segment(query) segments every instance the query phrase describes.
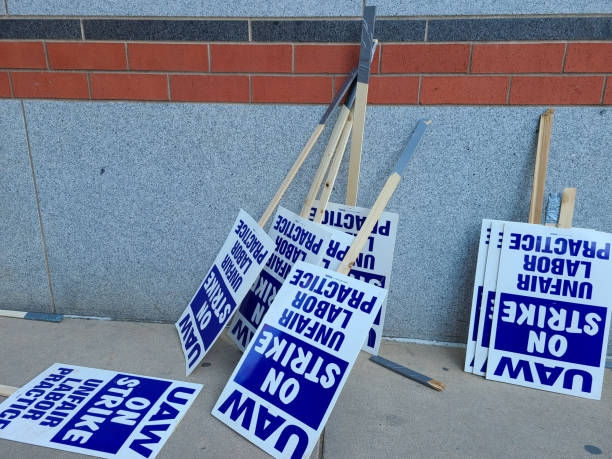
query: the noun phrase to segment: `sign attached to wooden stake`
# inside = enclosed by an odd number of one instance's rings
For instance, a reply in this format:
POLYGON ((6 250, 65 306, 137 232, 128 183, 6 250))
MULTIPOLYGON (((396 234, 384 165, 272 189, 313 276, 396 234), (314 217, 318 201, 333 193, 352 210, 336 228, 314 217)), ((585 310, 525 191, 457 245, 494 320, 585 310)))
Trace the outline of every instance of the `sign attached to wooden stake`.
POLYGON ((480 308, 483 292, 486 262, 491 232, 491 228, 492 220, 484 219, 482 222, 478 249, 477 262, 474 281, 474 286, 470 316, 469 328, 464 369, 464 371, 472 373, 475 361, 475 353, 480 315, 480 308))
POLYGON ((612 263, 610 259, 612 242, 612 235, 584 229, 560 229, 543 226, 505 222, 487 370, 487 378, 534 388, 599 400, 601 394, 610 322, 610 303, 612 299, 612 263))
MULTIPOLYGON (((352 267, 349 276, 382 288, 389 289, 399 217, 398 213, 388 212, 383 212, 379 220, 368 239, 368 242, 352 267)), ((365 221, 370 210, 365 208, 332 203, 328 203, 322 222, 323 225, 355 235, 365 221)), ((362 349, 377 356, 382 337, 386 308, 386 298, 376 316, 376 318, 362 349)), ((343 245, 337 244, 326 251, 329 256, 341 262, 350 244, 343 245)), ((310 217, 314 219, 317 209, 317 202, 311 211, 310 217)))
POLYGON ((242 302, 229 327, 228 334, 241 351, 245 349, 269 308, 282 284, 296 261, 303 261, 316 265, 320 263, 331 236, 331 232, 325 228, 301 217, 280 205, 272 222, 269 232, 270 239, 274 241, 275 247, 271 256, 242 302))
POLYGON ((152 458, 156 456, 201 390, 203 385, 63 364, 55 364, 17 391, 0 405, 0 438, 41 446, 106 458, 152 458))
POLYGON ((273 242, 261 227, 245 211, 241 210, 223 246, 195 295, 175 325, 177 329, 186 361, 186 374, 188 375, 197 367, 219 336, 270 257, 274 246, 273 242))
POLYGON ((329 270, 298 261, 282 286, 213 409, 213 415, 268 453, 276 457, 307 457, 316 443, 350 371, 385 296, 386 290, 329 270))

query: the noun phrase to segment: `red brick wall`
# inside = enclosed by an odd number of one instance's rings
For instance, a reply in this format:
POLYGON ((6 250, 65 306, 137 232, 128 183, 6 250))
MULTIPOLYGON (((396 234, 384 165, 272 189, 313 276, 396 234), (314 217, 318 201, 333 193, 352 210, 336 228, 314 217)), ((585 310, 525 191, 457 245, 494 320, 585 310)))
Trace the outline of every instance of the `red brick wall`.
MULTIPOLYGON (((0 45, 0 97, 125 100, 154 100, 255 103, 328 103, 346 75, 357 64, 358 46, 341 44, 258 44, 97 42, 3 41, 0 45)), ((516 43, 425 43, 403 44, 381 43, 371 67, 369 102, 373 104, 390 104, 599 105, 612 103, 612 85, 606 85, 608 74, 612 72, 612 43, 580 42, 544 42, 515 44, 516 43)))

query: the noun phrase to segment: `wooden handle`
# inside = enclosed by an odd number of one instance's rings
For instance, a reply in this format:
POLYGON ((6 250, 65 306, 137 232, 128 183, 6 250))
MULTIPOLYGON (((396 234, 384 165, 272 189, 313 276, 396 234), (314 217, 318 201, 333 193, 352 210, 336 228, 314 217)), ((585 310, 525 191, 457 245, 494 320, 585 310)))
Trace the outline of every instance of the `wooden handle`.
POLYGON ((347 275, 350 271, 357 258, 365 245, 375 225, 382 214, 389 200, 392 196, 400 181, 401 177, 398 173, 394 172, 387 180, 374 205, 371 209, 365 221, 350 247, 341 264, 337 271, 342 274, 347 275))
POLYGON ((7 397, 11 396, 14 393, 19 389, 16 387, 8 386, 4 385, 0 385, 0 396, 7 397))
POLYGON ((550 108, 540 118, 538 141, 531 197, 528 222, 534 224, 542 224, 542 216, 547 166, 554 113, 554 109, 550 108))
POLYGON ((353 130, 351 138, 351 142, 348 179, 346 194, 346 205, 355 206, 357 201, 362 145, 364 131, 366 110, 368 90, 368 84, 357 82, 356 96, 354 109, 353 124, 353 130))
POLYGON ((326 125, 323 124, 318 124, 308 141, 280 186, 272 200, 261 217, 258 223, 263 228, 273 213, 290 184, 321 134, 326 125))
POLYGON ((309 214, 320 188, 339 140, 343 131, 343 128, 349 115, 350 111, 344 104, 341 109, 331 134, 326 148, 321 159, 320 163, 303 205, 300 216, 307 219, 309 214))
POLYGON ((346 122, 339 142, 336 149, 332 163, 329 169, 328 175, 319 201, 317 210, 315 215, 314 222, 321 223, 325 214, 325 210, 330 198, 340 166, 352 127, 353 123, 350 117, 346 122))
POLYGON ((557 226, 560 228, 571 228, 572 224, 575 204, 576 196, 576 188, 564 188, 562 195, 562 199, 558 222, 557 226))

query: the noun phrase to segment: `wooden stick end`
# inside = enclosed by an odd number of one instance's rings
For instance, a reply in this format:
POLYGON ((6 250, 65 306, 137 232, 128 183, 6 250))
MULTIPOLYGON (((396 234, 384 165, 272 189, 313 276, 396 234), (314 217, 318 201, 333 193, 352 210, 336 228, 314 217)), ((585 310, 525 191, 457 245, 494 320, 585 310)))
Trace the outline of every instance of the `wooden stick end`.
POLYGON ((433 380, 428 381, 428 384, 434 389, 438 391, 442 391, 446 388, 445 384, 439 381, 435 380, 431 379, 433 380))

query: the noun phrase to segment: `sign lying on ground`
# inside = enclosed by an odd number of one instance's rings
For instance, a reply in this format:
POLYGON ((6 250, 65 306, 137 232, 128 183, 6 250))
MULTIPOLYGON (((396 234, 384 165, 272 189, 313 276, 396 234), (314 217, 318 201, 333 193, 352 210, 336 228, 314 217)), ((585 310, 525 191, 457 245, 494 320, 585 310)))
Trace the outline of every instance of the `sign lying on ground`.
POLYGON ((316 265, 320 264, 332 233, 320 225, 304 219, 280 205, 269 230, 269 235, 275 246, 274 251, 255 282, 247 293, 231 323, 228 332, 230 337, 241 350, 245 349, 275 298, 276 294, 289 274, 291 269, 296 261, 303 261, 316 265))
MULTIPOLYGON (((383 212, 369 239, 350 272, 349 276, 388 290, 390 282, 399 217, 397 213, 383 212)), ((370 210, 366 208, 343 205, 329 202, 327 206, 322 224, 342 231, 355 236, 365 221, 370 210)), ((375 318, 373 325, 364 344, 363 349, 377 356, 382 336, 386 310, 386 298, 375 318)), ((343 247, 339 244, 327 248, 326 253, 327 257, 341 261, 348 249, 349 243, 343 247)), ((315 217, 317 202, 310 212, 310 219, 315 217)))
POLYGON ((479 311, 479 316, 473 373, 481 376, 485 376, 489 344, 494 305, 495 294, 497 286, 498 270, 502 243, 504 222, 493 220, 491 223, 491 239, 487 251, 482 297, 480 302, 479 311))
POLYGON ((482 223, 478 248, 477 262, 474 281, 474 287, 472 299, 469 328, 464 371, 472 373, 475 361, 475 352, 480 314, 480 306, 483 293, 483 289, 487 254, 490 238, 492 221, 484 219, 482 223))
POLYGON ((156 456, 201 390, 202 385, 104 370, 61 364, 56 363, 17 391, 0 405, 0 438, 105 458, 152 458, 156 456))
POLYGON ((218 338, 264 266, 272 254, 274 243, 261 227, 245 211, 241 210, 212 267, 208 272, 193 298, 175 325, 179 335, 186 362, 186 374, 188 375, 195 369, 218 338))
POLYGON ((386 290, 317 266, 298 261, 282 286, 213 409, 212 414, 230 427, 273 456, 299 458, 308 456, 315 445, 337 399, 369 330, 386 294, 386 290))
POLYGON ((610 303, 612 299, 612 263, 610 259, 612 242, 612 235, 584 229, 561 229, 544 226, 505 222, 486 376, 489 379, 598 400, 601 395, 610 322, 610 303))

